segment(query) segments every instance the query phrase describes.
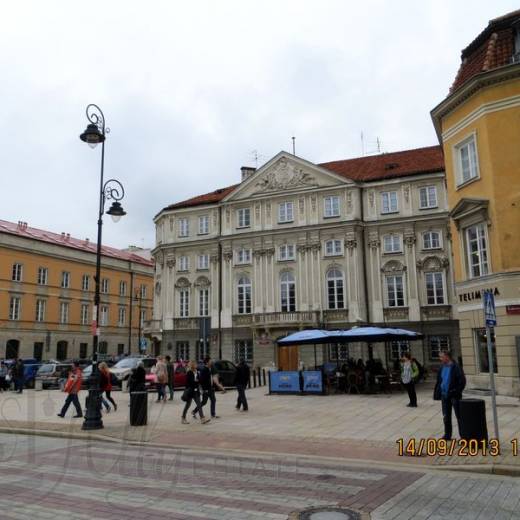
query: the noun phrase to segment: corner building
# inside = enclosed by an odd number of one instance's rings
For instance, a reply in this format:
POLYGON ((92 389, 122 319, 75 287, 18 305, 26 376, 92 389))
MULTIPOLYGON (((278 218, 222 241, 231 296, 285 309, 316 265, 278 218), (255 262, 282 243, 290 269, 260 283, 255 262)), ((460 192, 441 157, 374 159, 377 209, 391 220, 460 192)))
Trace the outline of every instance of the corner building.
MULTIPOLYGON (((95 283, 96 245, 88 240, 81 240, 64 233, 58 234, 28 226, 25 222, 14 223, 0 220, 0 358, 33 357, 39 360, 85 358, 92 356, 92 326, 95 283)), ((153 262, 133 252, 102 246, 99 354, 138 353, 139 319, 143 323, 151 317, 153 283, 153 262)))
MULTIPOLYGON (((148 334, 161 344, 161 350, 178 358, 200 358, 206 353, 234 361, 244 359, 253 366, 277 365, 286 368, 314 365, 313 346, 276 348, 275 338, 309 327, 344 328, 365 324, 404 327, 424 333, 424 341, 410 345, 412 353, 427 365, 436 364, 439 350, 448 347, 458 352, 458 326, 452 315, 452 272, 442 148, 432 147, 320 164, 316 164, 282 151, 257 170, 243 167, 241 183, 165 207, 155 218, 156 229, 154 317, 147 327, 148 334)), ((365 345, 318 348, 316 361, 368 357, 365 345)), ((374 356, 390 362, 410 347, 405 344, 372 345, 374 356)))
POLYGON ((462 354, 469 387, 489 388, 489 368, 483 312, 482 292, 490 288, 495 294, 498 324, 492 337, 492 344, 498 393, 520 395, 520 185, 520 10, 490 21, 481 34, 462 51, 460 67, 448 97, 432 110, 432 118, 444 151, 446 163, 446 177, 453 246, 456 299, 454 308, 455 316, 460 322, 462 354))

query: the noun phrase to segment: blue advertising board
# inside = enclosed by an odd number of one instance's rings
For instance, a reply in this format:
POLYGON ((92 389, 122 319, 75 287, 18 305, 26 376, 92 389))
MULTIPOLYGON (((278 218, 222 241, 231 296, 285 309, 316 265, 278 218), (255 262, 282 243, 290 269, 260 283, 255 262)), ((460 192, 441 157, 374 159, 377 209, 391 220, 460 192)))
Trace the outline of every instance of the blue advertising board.
POLYGON ((321 371, 303 371, 303 393, 323 393, 323 379, 321 371))
POLYGON ((297 371, 274 371, 269 373, 270 375, 270 393, 300 393, 300 373, 297 371))

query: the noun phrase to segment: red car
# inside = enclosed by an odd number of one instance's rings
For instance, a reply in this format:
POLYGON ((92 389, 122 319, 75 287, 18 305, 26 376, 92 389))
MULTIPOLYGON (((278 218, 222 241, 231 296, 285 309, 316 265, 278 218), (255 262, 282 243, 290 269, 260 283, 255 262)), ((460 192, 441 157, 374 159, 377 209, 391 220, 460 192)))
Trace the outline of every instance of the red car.
MULTIPOLYGON (((187 362, 174 362, 174 388, 181 388, 185 387, 186 381, 186 372, 187 362)), ((147 389, 155 389, 157 381, 156 374, 152 373, 147 373, 145 378, 147 389)))

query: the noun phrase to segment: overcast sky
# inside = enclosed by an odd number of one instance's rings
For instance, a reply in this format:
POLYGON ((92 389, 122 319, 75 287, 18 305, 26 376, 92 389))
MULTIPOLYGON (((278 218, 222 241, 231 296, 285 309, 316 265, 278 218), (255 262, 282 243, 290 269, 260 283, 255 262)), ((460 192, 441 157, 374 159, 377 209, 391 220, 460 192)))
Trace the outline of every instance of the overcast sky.
POLYGON ((223 0, 197 1, 26 1, 2 2, 0 13, 0 114, 0 218, 84 238, 96 239, 100 147, 92 150, 77 138, 87 124, 84 112, 87 103, 98 103, 104 111, 111 132, 106 143, 106 176, 119 178, 128 193, 122 203, 129 214, 116 225, 105 218, 104 243, 118 247, 154 245, 153 215, 170 203, 238 182, 242 165, 255 165, 253 149, 259 154, 259 166, 282 149, 291 151, 291 136, 296 135, 296 154, 315 163, 360 156, 362 131, 367 151, 375 151, 378 137, 385 152, 438 144, 428 112, 446 95, 459 66, 460 52, 487 24, 488 20, 518 8, 518 0, 346 1, 223 0))

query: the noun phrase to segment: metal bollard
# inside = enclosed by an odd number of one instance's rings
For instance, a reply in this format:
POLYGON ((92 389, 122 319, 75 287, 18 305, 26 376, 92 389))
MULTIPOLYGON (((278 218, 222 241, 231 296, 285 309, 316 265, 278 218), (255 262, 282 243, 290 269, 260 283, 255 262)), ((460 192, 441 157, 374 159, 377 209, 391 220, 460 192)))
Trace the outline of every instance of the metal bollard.
POLYGON ((265 386, 267 384, 266 381, 266 370, 264 369, 262 369, 263 377, 263 385, 265 386))
POLYGON ((257 371, 253 370, 253 384, 255 389, 257 385, 257 381, 256 372, 257 371))

